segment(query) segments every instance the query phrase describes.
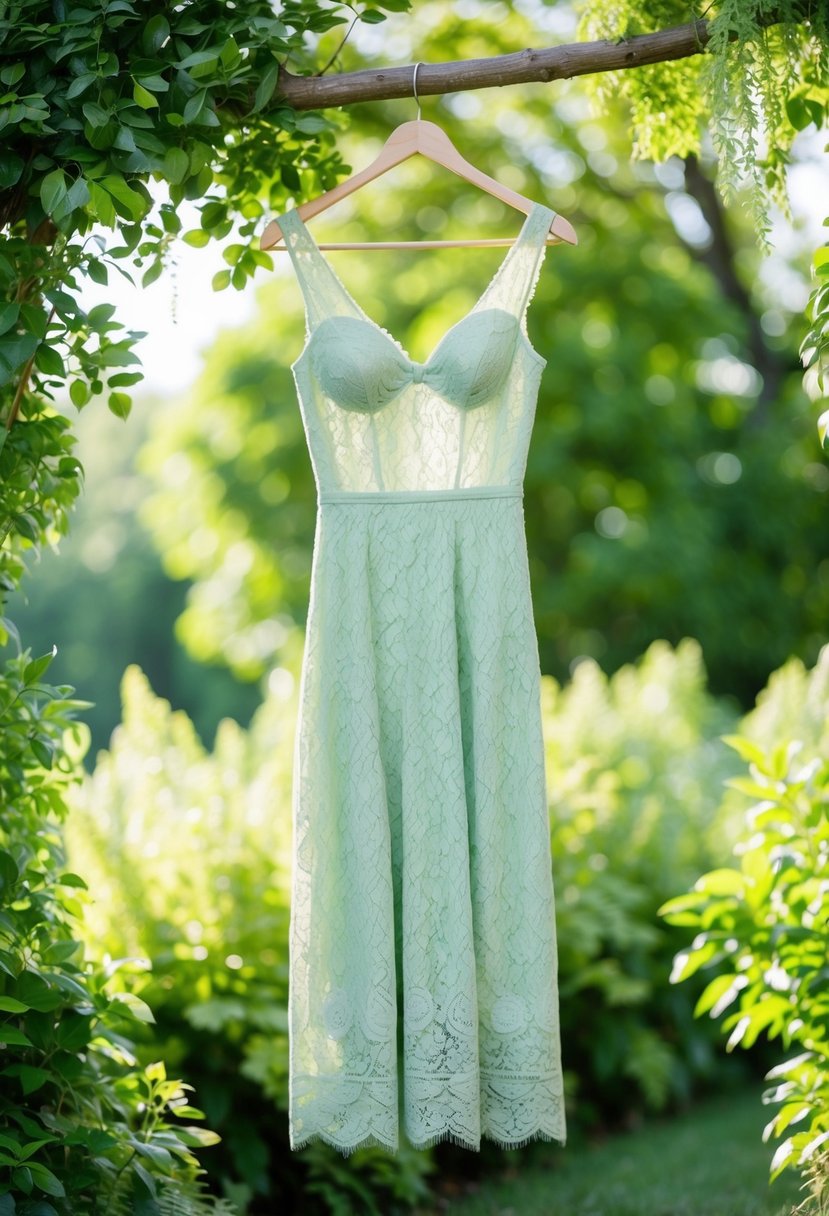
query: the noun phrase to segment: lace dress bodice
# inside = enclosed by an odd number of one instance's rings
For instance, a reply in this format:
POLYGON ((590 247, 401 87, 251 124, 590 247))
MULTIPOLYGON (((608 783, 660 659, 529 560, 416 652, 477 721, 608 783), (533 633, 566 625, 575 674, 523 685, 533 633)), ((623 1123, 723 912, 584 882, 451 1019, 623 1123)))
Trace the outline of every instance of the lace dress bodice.
POLYGON ((540 378, 546 362, 531 346, 526 330, 526 309, 534 291, 554 211, 535 203, 517 238, 475 306, 448 330, 425 362, 414 361, 397 341, 363 312, 322 254, 296 211, 287 211, 279 220, 303 290, 306 308, 306 345, 292 367, 319 491, 412 491, 498 485, 522 485, 540 378))

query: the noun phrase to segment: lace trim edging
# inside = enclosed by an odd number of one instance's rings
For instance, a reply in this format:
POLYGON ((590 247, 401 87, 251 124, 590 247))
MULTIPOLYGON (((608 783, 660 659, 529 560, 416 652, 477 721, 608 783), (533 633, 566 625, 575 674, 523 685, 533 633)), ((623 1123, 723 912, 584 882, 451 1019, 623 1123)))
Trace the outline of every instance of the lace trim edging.
POLYGON ((351 1143, 343 1143, 323 1131, 315 1131, 291 1142, 291 1151, 299 1151, 316 1142, 323 1142, 336 1149, 344 1156, 348 1156, 359 1149, 372 1147, 385 1149, 392 1153, 396 1153, 400 1150, 397 1142, 391 1142, 376 1134, 370 1133, 358 1141, 351 1143))
MULTIPOLYGON (((315 1131, 291 1143, 291 1151, 299 1151, 315 1142, 323 1142, 336 1149, 345 1157, 362 1148, 382 1148, 394 1154, 400 1151, 398 1143, 389 1141, 374 1133, 370 1133, 358 1141, 344 1144, 323 1131, 315 1131)), ((516 1140, 503 1139, 491 1132, 483 1131, 480 1137, 494 1143, 504 1150, 519 1149, 535 1141, 542 1141, 559 1144, 563 1148, 567 1142, 566 1133, 560 1129, 550 1130, 544 1127, 539 1127, 528 1135, 516 1140)), ((462 1136, 448 1128, 422 1141, 410 1141, 411 1147, 419 1151, 431 1149, 441 1142, 448 1142, 475 1152, 480 1152, 481 1145, 462 1136)))

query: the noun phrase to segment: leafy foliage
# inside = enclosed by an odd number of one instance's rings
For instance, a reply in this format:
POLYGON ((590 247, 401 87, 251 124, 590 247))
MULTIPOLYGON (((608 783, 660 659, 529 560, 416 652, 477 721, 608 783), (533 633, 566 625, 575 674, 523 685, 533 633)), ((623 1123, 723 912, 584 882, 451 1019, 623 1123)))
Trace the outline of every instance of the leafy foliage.
POLYGON ((583 6, 582 33, 585 37, 624 38, 705 17, 711 27, 705 55, 673 63, 598 75, 591 81, 591 90, 604 107, 614 106, 620 99, 629 104, 634 125, 634 155, 658 161, 699 151, 701 123, 707 119, 718 158, 718 183, 727 202, 735 202, 738 189, 748 180, 753 188, 748 196, 759 239, 765 243, 769 229, 769 202, 771 198, 788 213, 786 169, 795 134, 813 123, 820 129, 825 119, 829 88, 829 16, 825 6, 790 0, 717 0, 712 4, 686 4, 671 0, 649 0, 644 4, 624 0, 620 3, 583 6))
MULTIPOLYGON (((217 283, 242 287, 258 267, 271 266, 271 259, 253 246, 252 235, 263 213, 304 184, 331 185, 343 166, 331 143, 336 122, 314 114, 297 114, 274 99, 279 69, 289 54, 303 60, 303 34, 323 32, 347 20, 338 7, 322 9, 307 0, 284 6, 279 20, 266 0, 252 0, 233 8, 207 0, 188 6, 115 0, 98 7, 17 0, 0 13, 0 128, 3 134, 0 169, 0 395, 6 425, 1 437, 15 449, 8 457, 19 490, 14 500, 0 503, 2 530, 33 539, 33 518, 42 524, 52 514, 48 489, 79 473, 75 463, 30 475, 51 454, 47 402, 66 385, 78 410, 103 394, 112 413, 125 419, 131 408, 130 389, 141 379, 133 332, 125 332, 107 303, 85 312, 76 295, 85 276, 106 286, 110 275, 140 268, 144 285, 158 277, 178 236, 194 245, 234 236, 222 253, 229 267, 217 283), (197 201, 201 204, 199 227, 184 233, 181 215, 197 201), (29 424, 11 438, 17 418, 29 424)), ((381 5, 365 11, 368 20, 382 19, 381 5)))
MULTIPOLYGON (((825 506, 829 486, 797 362, 796 319, 759 283, 752 235, 735 222, 732 259, 751 289, 739 308, 712 271, 705 244, 683 241, 671 220, 674 204, 692 204, 679 164, 657 178, 650 167, 627 159, 628 133, 619 123, 591 121, 578 86, 551 108, 543 93, 519 102, 503 90, 476 129, 446 108, 440 125, 494 173, 503 155, 497 131, 521 132, 508 154, 526 192, 579 217, 580 249, 549 249, 527 322, 532 342, 550 361, 541 385, 525 482, 528 536, 542 668, 564 682, 579 656, 592 655, 608 672, 636 659, 655 638, 700 640, 714 691, 732 693, 747 709, 773 669, 794 653, 813 663, 829 610, 825 506)), ((179 624, 184 645, 197 660, 226 664, 241 680, 262 677, 305 621, 316 491, 289 366, 303 344, 302 298, 296 284, 281 276, 258 291, 254 321, 217 337, 194 388, 153 416, 139 462, 153 491, 139 509, 171 576, 191 583, 179 624)), ((377 321, 422 358, 482 289, 503 251, 480 251, 460 276, 454 251, 331 256, 353 295, 377 321)), ((485 231, 513 222, 496 201, 460 187, 447 200, 447 181, 417 160, 360 203, 359 229, 380 240, 392 215, 400 236, 417 238, 419 225, 485 231), (420 202, 415 214, 406 205, 414 193, 420 202)), ((394 118, 380 107, 358 138, 381 137, 394 118)), ((448 25, 434 29, 434 51, 453 34, 448 25)), ((472 37, 456 44, 459 59, 474 52, 472 37)))
POLYGON ((681 887, 721 853, 722 827, 718 813, 718 787, 734 766, 717 736, 736 721, 733 709, 708 694, 699 644, 687 638, 674 650, 663 642, 653 644, 636 664, 626 665, 609 678, 592 659, 580 663, 566 687, 545 677, 542 697, 547 745, 553 858, 556 887, 563 1034, 579 1107, 609 1115, 624 1113, 633 1101, 649 1109, 664 1109, 710 1079, 716 1067, 709 1034, 696 1035, 688 1007, 675 1000, 666 979, 675 942, 659 928, 654 912, 664 897, 681 887))
MULTIPOLYGON (((783 731, 774 745, 765 749, 752 739, 759 718, 748 718, 742 733, 724 737, 748 765, 748 774, 730 778, 728 785, 753 802, 745 813, 743 834, 733 847, 739 866, 713 869, 697 879, 691 892, 668 899, 658 911, 669 923, 698 930, 690 946, 677 954, 671 980, 678 983, 703 968, 723 967, 700 995, 693 1013, 717 1018, 730 1009, 722 1024, 722 1032, 730 1032, 725 1049, 750 1048, 761 1033, 802 1050, 765 1074, 778 1083, 764 1093, 764 1102, 783 1104, 764 1130, 764 1139, 789 1133, 774 1153, 770 1168, 771 1180, 787 1168, 804 1170, 817 1196, 829 1166, 829 1013, 827 945, 829 931, 829 767, 819 741, 827 726, 829 645, 809 678, 797 681, 804 696, 799 714, 804 731, 802 739, 783 731)), ((785 692, 788 681, 778 680, 759 713, 786 714, 785 692)))
POLYGON ((6 661, 0 679, 0 762, 4 799, 0 844, 0 1040, 3 1050, 0 1095, 0 1211, 23 1216, 115 1216, 143 1200, 145 1213, 158 1212, 155 1199, 206 1215, 219 1210, 208 1197, 197 1206, 202 1170, 191 1148, 215 1144, 218 1136, 185 1121, 204 1117, 186 1098, 187 1085, 167 1078, 163 1062, 140 1067, 130 1039, 136 1028, 154 1017, 148 1006, 130 989, 111 990, 111 979, 125 961, 89 960, 79 932, 87 883, 66 867, 61 834, 69 788, 80 779, 79 759, 84 747, 84 728, 74 718, 88 703, 71 698, 72 688, 42 682, 54 653, 32 659, 25 651, 6 661))
MULTIPOLYGON (((421 1199, 429 1170, 452 1153, 403 1151, 394 1163, 380 1150, 361 1150, 347 1170, 337 1152, 321 1144, 291 1155, 287 1138, 287 1010, 291 766, 300 652, 271 675, 269 694, 247 733, 229 718, 221 723, 212 755, 202 747, 187 716, 154 695, 137 667, 127 668, 122 685, 124 720, 90 776, 73 791, 67 839, 71 863, 88 874, 99 899, 86 909, 86 938, 98 951, 147 957, 153 965, 139 981, 157 1021, 144 1029, 147 1052, 169 1059, 190 1078, 222 1143, 213 1155, 215 1176, 228 1193, 251 1203, 316 1195, 322 1211, 382 1211, 421 1199)), ((724 1073, 714 1053, 716 1030, 693 1023, 692 1000, 666 983, 677 935, 657 921, 655 908, 709 866, 725 860, 717 807, 721 781, 737 767, 716 736, 735 725, 734 711, 707 694, 699 646, 688 639, 676 650, 657 644, 636 664, 606 678, 594 662, 582 663, 566 689, 544 677, 544 713, 551 796, 551 830, 558 900, 563 1037, 566 1043, 567 1087, 584 1127, 620 1119, 633 1108, 665 1110, 724 1073)))
MULTIPOLYGON (((685 156, 700 150, 706 125, 718 157, 717 181, 725 203, 736 203, 739 189, 748 182, 747 203, 760 245, 768 249, 772 200, 790 217, 786 175, 795 135, 813 124, 819 132, 825 126, 829 101, 829 8, 796 0, 716 0, 712 3, 687 5, 676 0, 624 0, 611 3, 582 5, 581 33, 586 37, 623 38, 704 17, 710 24, 710 36, 704 56, 593 77, 589 86, 605 114, 614 111, 620 101, 629 108, 634 128, 633 155, 662 162, 672 155, 685 156)), ((826 369, 829 298, 825 286, 825 250, 816 257, 818 281, 810 303, 811 328, 800 346, 806 368, 815 364, 822 388, 826 369)))
POLYGON ((265 1198, 309 1211, 313 1194, 325 1210, 385 1214, 389 1201, 422 1198, 430 1156, 405 1148, 394 1163, 379 1149, 362 1149, 346 1167, 336 1150, 322 1144, 291 1155, 287 1143, 287 947, 290 895, 290 790, 296 682, 287 668, 273 672, 270 695, 247 733, 229 718, 220 723, 213 754, 206 753, 186 715, 154 696, 141 672, 131 665, 122 679, 123 719, 109 751, 100 751, 94 774, 74 792, 67 837, 73 864, 91 868, 98 900, 86 909, 86 937, 111 951, 150 958, 153 969, 144 976, 141 992, 156 1012, 151 1051, 177 1061, 194 1083, 213 1126, 222 1129, 213 1175, 245 1201, 265 1198), (349 1197, 367 1206, 348 1208, 349 1197))

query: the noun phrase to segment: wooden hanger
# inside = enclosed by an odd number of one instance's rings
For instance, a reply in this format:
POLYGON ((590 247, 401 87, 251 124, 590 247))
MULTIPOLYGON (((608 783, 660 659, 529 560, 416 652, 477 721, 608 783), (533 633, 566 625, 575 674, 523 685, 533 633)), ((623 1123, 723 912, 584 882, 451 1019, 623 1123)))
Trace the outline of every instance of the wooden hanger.
MULTIPOLYGON (((417 63, 415 67, 413 81, 414 95, 418 103, 418 118, 399 124, 390 134, 375 160, 363 169, 324 193, 302 204, 297 210, 303 222, 324 210, 416 153, 423 155, 492 194, 514 208, 529 214, 535 203, 484 173, 464 158, 444 130, 434 123, 420 118, 420 105, 416 91, 417 63)), ((472 240, 454 240, 392 241, 320 244, 317 248, 334 250, 357 249, 455 248, 504 246, 513 245, 515 237, 472 240)), ((546 244, 570 243, 575 246, 578 242, 574 227, 563 217, 557 214, 551 225, 546 244)), ((261 250, 285 251, 284 237, 276 220, 270 220, 259 241, 261 250)))

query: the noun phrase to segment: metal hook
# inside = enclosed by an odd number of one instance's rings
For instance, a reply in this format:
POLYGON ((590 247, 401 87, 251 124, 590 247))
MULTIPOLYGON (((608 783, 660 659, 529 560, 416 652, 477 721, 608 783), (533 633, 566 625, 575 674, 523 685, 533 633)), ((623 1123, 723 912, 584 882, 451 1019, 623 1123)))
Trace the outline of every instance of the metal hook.
POLYGON ((415 64, 413 76, 413 88, 414 98, 417 103, 418 109, 417 116, 417 120, 421 120, 421 108, 420 101, 417 94, 416 86, 417 68, 422 65, 419 62, 415 64))

